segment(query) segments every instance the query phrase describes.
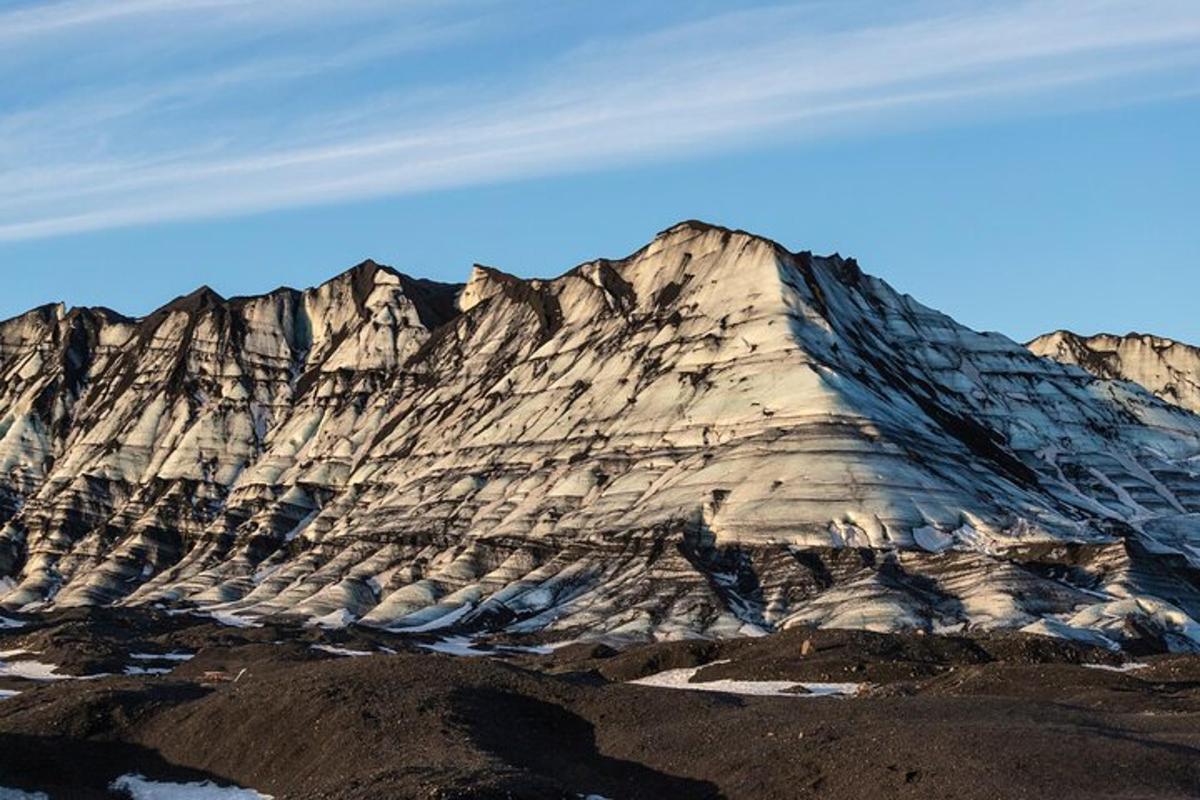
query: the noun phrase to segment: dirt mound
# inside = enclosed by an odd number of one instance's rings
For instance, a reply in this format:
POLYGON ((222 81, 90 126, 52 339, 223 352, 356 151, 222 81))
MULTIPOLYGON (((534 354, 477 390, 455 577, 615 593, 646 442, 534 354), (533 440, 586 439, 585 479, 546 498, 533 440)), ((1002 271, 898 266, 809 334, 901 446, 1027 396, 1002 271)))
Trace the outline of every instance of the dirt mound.
MULTIPOLYGON (((165 782, 208 780, 247 787, 281 798, 574 798, 591 795, 628 800, 675 798, 858 798, 1185 797, 1200 781, 1200 659, 1174 656, 1121 665, 1111 654, 1047 640, 1026 643, 1018 638, 903 636, 799 630, 758 640, 677 642, 617 650, 601 645, 573 645, 548 654, 466 658, 423 652, 381 653, 380 646, 403 650, 405 642, 367 634, 278 629, 223 629, 204 623, 139 619, 127 626, 94 623, 96 649, 159 646, 158 655, 195 653, 166 674, 21 684, 21 694, 0 702, 0 785, 48 792, 51 798, 106 797, 113 778, 133 771, 165 782), (856 698, 766 697, 676 690, 628 684, 628 679, 706 664, 694 680, 781 681, 853 680, 871 687, 856 698)), ((35 633, 43 643, 80 635, 79 618, 46 625, 35 633)))
POLYGON ((669 669, 708 665, 697 679, 737 678, 754 680, 849 681, 883 684, 938 676, 954 667, 995 663, 1018 664, 1120 664, 1121 655, 1073 642, 1015 633, 985 634, 970 636, 895 635, 860 631, 799 628, 756 639, 672 642, 633 648, 625 652, 594 657, 582 652, 556 654, 556 662, 567 662, 576 669, 594 669, 611 681, 629 681, 669 669))

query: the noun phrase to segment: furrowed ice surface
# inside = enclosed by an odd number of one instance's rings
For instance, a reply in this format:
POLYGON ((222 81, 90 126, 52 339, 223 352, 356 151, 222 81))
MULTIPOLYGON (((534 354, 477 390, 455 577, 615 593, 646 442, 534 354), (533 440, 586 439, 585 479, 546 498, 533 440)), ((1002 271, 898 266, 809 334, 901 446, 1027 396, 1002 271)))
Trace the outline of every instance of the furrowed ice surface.
POLYGON ((1199 648, 1197 574, 1200 562, 1200 418, 1130 383, 1106 380, 1036 355, 1001 335, 976 333, 864 274, 852 260, 792 252, 758 236, 683 222, 625 260, 588 262, 553 280, 525 280, 478 266, 465 287, 415 281, 370 261, 316 289, 226 300, 204 289, 137 321, 106 310, 45 307, 0 325, 0 513, 6 521, 0 536, 0 606, 13 611, 86 604, 164 604, 191 608, 232 625, 274 616, 334 628, 357 624, 409 631, 542 633, 565 639, 757 635, 796 624, 874 629, 1017 628, 1119 644, 1143 636, 1175 649, 1199 648))
POLYGON ((1076 365, 1101 378, 1130 381, 1145 387, 1161 398, 1194 412, 1200 412, 1200 348, 1157 336, 1133 333, 1123 336, 1104 334, 1086 337, 1063 330, 1033 339, 1027 346, 1035 353, 1068 364, 1076 365))

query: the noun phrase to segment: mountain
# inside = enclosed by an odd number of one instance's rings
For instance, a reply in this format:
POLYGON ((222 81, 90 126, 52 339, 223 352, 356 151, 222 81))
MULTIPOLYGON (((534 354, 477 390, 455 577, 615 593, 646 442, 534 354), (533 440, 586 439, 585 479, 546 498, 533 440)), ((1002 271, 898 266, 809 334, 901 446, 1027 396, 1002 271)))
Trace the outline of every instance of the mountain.
POLYGON ((1102 378, 1135 382, 1145 387, 1160 398, 1200 414, 1200 348, 1161 337, 1134 333, 1123 336, 1104 334, 1086 337, 1066 331, 1057 331, 1034 339, 1026 345, 1034 352, 1067 364, 1077 365, 1102 378))
POLYGON ((1117 645, 1146 640, 1179 650, 1199 647, 1200 418, 1128 382, 1105 380, 1037 355, 999 334, 974 332, 864 273, 853 260, 796 252, 746 232, 686 221, 625 259, 589 261, 552 280, 526 280, 478 265, 464 287, 415 280, 369 261, 314 289, 227 300, 204 288, 138 320, 103 309, 43 307, 0 325, 1 606, 13 610, 96 604, 156 604, 195 609, 241 625, 269 615, 333 627, 356 623, 402 630, 537 632, 554 638, 746 636, 803 624, 880 630, 1014 628, 1117 645))

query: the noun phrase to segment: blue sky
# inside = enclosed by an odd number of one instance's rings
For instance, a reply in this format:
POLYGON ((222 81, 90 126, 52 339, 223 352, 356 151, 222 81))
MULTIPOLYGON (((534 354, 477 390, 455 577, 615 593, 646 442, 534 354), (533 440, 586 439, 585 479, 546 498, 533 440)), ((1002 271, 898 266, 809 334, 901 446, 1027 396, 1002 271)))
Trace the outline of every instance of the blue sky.
POLYGON ((522 0, 0 0, 0 144, 0 316, 56 299, 142 313, 204 282, 226 295, 313 284, 368 256, 421 276, 461 281, 475 260, 525 275, 554 275, 589 257, 625 255, 679 219, 696 217, 769 235, 792 247, 856 256, 865 269, 968 324, 1022 338, 1063 326, 1086 332, 1142 330, 1200 343, 1195 299, 1200 293, 1200 4, 1194 0, 812 0, 801 2, 522 0))

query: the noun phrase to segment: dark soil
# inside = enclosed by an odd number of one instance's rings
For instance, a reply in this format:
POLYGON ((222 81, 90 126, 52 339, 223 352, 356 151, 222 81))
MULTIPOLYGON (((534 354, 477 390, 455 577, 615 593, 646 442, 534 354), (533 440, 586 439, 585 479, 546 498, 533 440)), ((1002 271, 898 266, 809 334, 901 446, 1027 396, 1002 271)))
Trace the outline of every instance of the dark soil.
POLYGON ((237 630, 187 616, 97 611, 67 614, 0 635, 0 651, 22 648, 72 674, 121 673, 129 664, 174 668, 170 674, 45 683, 0 678, 0 687, 23 692, 0 703, 0 786, 42 791, 52 798, 109 797, 106 787, 119 775, 136 772, 157 780, 233 783, 281 798, 575 798, 594 794, 615 800, 841 798, 1183 798, 1200 796, 1200 658, 1162 655, 1139 659, 1150 666, 1123 673, 1081 666, 1120 663, 1119 656, 1063 642, 1014 634, 974 637, 883 635, 841 631, 792 631, 763 639, 659 644, 617 650, 603 645, 571 645, 548 655, 465 658, 418 651, 413 642, 377 634, 269 627, 237 630), (627 681, 668 669, 705 665, 695 680, 721 679, 862 682, 872 687, 857 698, 752 697, 628 685, 627 681), (129 660, 129 653, 197 653, 186 663, 129 660), (359 658, 334 656, 311 648, 319 642, 380 654, 359 658), (242 676, 235 684, 214 679, 213 672, 242 676))

